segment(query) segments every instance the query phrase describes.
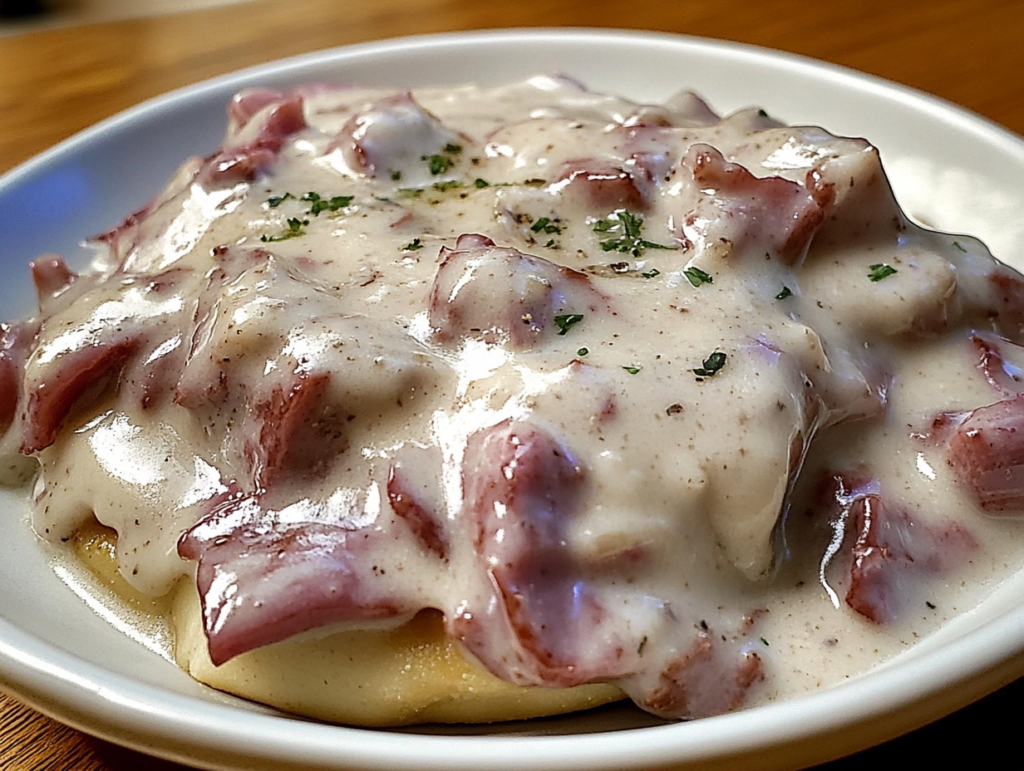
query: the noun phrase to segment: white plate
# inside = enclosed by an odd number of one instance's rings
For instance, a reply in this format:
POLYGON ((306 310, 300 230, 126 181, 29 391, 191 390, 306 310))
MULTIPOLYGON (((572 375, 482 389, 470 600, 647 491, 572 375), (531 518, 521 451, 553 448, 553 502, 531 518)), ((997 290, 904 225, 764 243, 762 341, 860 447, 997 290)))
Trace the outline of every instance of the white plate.
MULTIPOLYGON (((581 769, 734 767, 789 768, 815 763, 877 743, 944 715, 1024 674, 1024 607, 1018 602, 1024 579, 1014 575, 981 607, 888 665, 841 686, 787 702, 687 724, 647 726, 626 708, 493 729, 385 732, 322 725, 282 715, 200 687, 166 661, 115 630, 55 578, 40 543, 30 534, 21 493, 1 499, 0 685, 30 704, 92 734, 164 757, 210 769, 444 769, 581 769)), ((1017 247, 1024 242, 1024 141, 956 107, 905 88, 818 62, 738 45, 658 34, 553 30, 443 35, 376 43, 299 57, 229 75, 155 99, 78 135, 0 178, 0 232, 3 238, 0 317, 18 316, 32 295, 25 264, 40 252, 55 251, 84 260, 79 240, 105 229, 148 200, 185 156, 212 151, 223 132, 225 103, 237 89, 252 85, 290 86, 304 81, 343 80, 395 86, 473 81, 496 84, 543 72, 566 72, 593 87, 644 100, 660 100, 683 87, 696 89, 720 112, 757 104, 787 122, 823 124, 836 133, 867 136, 880 148, 900 200, 910 214, 937 227, 979 235, 1005 261, 1024 260, 1017 247)))

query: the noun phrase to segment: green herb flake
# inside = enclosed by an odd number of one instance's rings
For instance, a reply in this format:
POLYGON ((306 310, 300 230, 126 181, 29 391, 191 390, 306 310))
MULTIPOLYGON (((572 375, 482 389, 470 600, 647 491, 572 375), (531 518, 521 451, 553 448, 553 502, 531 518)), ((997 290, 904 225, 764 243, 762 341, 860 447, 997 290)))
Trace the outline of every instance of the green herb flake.
POLYGON ((301 200, 311 204, 310 214, 317 216, 324 211, 335 212, 350 205, 355 196, 334 196, 326 199, 316 192, 309 192, 303 196, 301 200))
POLYGON ((532 178, 525 180, 522 184, 526 186, 533 187, 538 187, 542 186, 546 184, 546 180, 539 178, 532 178))
POLYGON ((461 145, 453 143, 447 143, 443 149, 444 153, 451 154, 457 154, 461 153, 463 149, 461 145))
POLYGON ((878 282, 898 272, 896 269, 886 264, 877 264, 869 265, 869 270, 868 276, 871 282, 878 282))
POLYGON ((402 173, 399 169, 391 172, 390 177, 392 181, 400 181, 402 177, 402 173))
POLYGON ((304 234, 303 227, 309 224, 309 220, 305 219, 292 218, 288 218, 287 223, 288 228, 284 233, 272 236, 262 235, 260 240, 265 243, 270 242, 277 242, 287 240, 304 234))
POLYGON ((428 156, 423 156, 421 159, 427 161, 430 173, 435 176, 440 175, 446 172, 453 166, 454 162, 451 158, 445 155, 436 154, 428 156))
POLYGON ((558 248, 558 246, 557 242, 553 239, 549 239, 543 246, 546 248, 558 248))
POLYGON ((641 273, 641 276, 646 279, 651 279, 656 277, 662 273, 656 268, 652 268, 651 270, 647 271, 641 273))
POLYGON ((291 193, 287 192, 280 196, 273 196, 267 199, 267 203, 270 208, 277 208, 280 204, 286 200, 292 199, 296 198, 291 193))
POLYGON ((590 350, 586 347, 582 347, 577 350, 577 356, 581 356, 580 357, 588 355, 589 351, 590 350))
POLYGON ((552 222, 550 218, 546 217, 542 217, 537 219, 530 228, 531 232, 538 233, 542 232, 548 234, 559 234, 562 232, 560 226, 552 222))
POLYGON ((762 637, 759 638, 763 645, 767 647, 769 647, 769 643, 766 639, 766 638, 762 636, 762 637))
POLYGON ((627 366, 622 366, 622 368, 630 374, 634 375, 640 372, 642 368, 638 365, 631 365, 627 366))
POLYGON ((781 291, 775 296, 775 300, 780 301, 792 296, 792 292, 787 286, 783 286, 781 291))
POLYGON ((728 356, 723 352, 715 351, 707 358, 702 362, 702 366, 691 371, 699 378, 714 377, 724 366, 728 356))
POLYGON ((600 245, 603 251, 615 251, 639 256, 646 249, 663 249, 670 250, 676 248, 655 243, 642 238, 643 217, 632 214, 625 210, 617 210, 604 219, 597 220, 592 227, 594 232, 608 236, 600 241, 600 245))
POLYGON ((481 178, 477 178, 474 182, 474 186, 478 189, 488 188, 490 185, 487 181, 481 178))
POLYGON ((709 274, 697 267, 688 267, 683 272, 693 287, 698 287, 704 284, 709 284, 713 283, 713 277, 709 274))
POLYGON ((769 116, 768 112, 764 109, 763 108, 758 110, 758 114, 759 116, 764 118, 768 118, 769 116))
POLYGON ((564 314, 562 315, 556 315, 554 318, 555 325, 559 328, 558 335, 562 336, 566 335, 571 327, 583 320, 584 314, 564 314))
POLYGON ((954 247, 955 247, 960 251, 967 254, 967 250, 957 241, 953 241, 952 243, 954 247))
POLYGON ((416 251, 423 248, 424 244, 422 243, 420 238, 415 238, 409 243, 402 247, 402 251, 416 251))
POLYGON ((462 183, 456 180, 449 180, 435 183, 431 187, 440 192, 445 192, 445 191, 461 187, 462 183))

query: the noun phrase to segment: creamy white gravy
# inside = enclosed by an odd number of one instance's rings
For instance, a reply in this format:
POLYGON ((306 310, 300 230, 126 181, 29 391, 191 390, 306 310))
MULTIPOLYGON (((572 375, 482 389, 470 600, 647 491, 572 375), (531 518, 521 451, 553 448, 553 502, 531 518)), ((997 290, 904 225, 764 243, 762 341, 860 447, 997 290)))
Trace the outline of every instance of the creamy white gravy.
POLYGON ((288 95, 257 91, 235 100, 226 144, 217 155, 188 162, 156 201, 103 238, 91 272, 62 278, 60 264, 36 268, 42 312, 28 328, 20 408, 4 445, 39 457, 33 524, 50 539, 66 539, 91 515, 118 532, 118 567, 135 590, 157 597, 197 569, 214 660, 323 625, 376 626, 404 621, 422 607, 442 610, 451 636, 493 673, 514 683, 562 686, 597 680, 615 683, 647 710, 674 718, 712 714, 841 681, 899 652, 977 602, 1022 561, 1013 504, 982 512, 934 419, 1004 400, 975 331, 990 334, 1007 373, 1021 327, 1007 305, 1019 279, 973 239, 926 232, 899 213, 872 146, 813 128, 786 127, 754 108, 721 119, 690 93, 647 107, 549 77, 505 87, 415 90, 412 96, 357 88, 309 87, 288 95))

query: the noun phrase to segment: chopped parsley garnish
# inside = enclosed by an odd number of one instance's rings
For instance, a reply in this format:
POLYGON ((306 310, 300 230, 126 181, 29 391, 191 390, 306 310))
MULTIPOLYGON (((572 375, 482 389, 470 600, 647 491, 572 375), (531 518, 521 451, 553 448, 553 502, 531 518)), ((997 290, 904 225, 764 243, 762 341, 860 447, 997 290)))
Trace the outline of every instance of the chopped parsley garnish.
POLYGON ((418 197, 422 194, 423 190, 422 188, 400 188, 397 192, 397 197, 401 199, 418 197))
POLYGON ((279 196, 273 196, 268 199, 267 202, 270 208, 277 208, 280 204, 286 200, 295 198, 291 193, 287 192, 283 195, 279 196))
POLYGON ((482 189, 490 186, 488 182, 481 178, 477 178, 474 182, 474 186, 478 189, 482 189))
POLYGON ((558 335, 562 336, 566 335, 571 327, 583 320, 584 316, 583 314, 564 314, 554 316, 554 323, 559 327, 558 335))
POLYGON ((558 246, 557 242, 553 239, 549 239, 543 246, 546 248, 558 248, 558 246))
POLYGON ((547 217, 541 217, 534 222, 530 229, 532 232, 537 233, 543 232, 547 234, 557 234, 561 233, 561 228, 559 225, 552 223, 551 219, 547 217))
POLYGON ((269 208, 276 208, 287 200, 300 200, 311 205, 307 213, 316 216, 325 211, 334 212, 350 205, 355 196, 335 196, 326 198, 315 192, 308 192, 298 199, 288 191, 284 195, 270 197, 267 201, 269 208))
POLYGON ((967 253, 967 250, 957 241, 953 241, 952 243, 954 247, 955 247, 959 250, 964 253, 967 253))
POLYGON ((436 190, 442 192, 462 186, 462 183, 456 180, 449 180, 435 183, 431 186, 436 190))
POLYGON ((869 279, 873 282, 878 282, 898 272, 896 269, 886 264, 879 263, 869 266, 870 271, 868 274, 869 279))
POLYGON ((304 234, 303 227, 309 224, 309 220, 305 219, 292 218, 288 218, 287 223, 288 228, 284 233, 272 236, 262 235, 260 240, 263 242, 275 242, 287 240, 304 234))
POLYGON ((698 287, 704 284, 709 284, 713 283, 713 277, 709 274, 697 267, 688 267, 683 272, 693 287, 698 287))
POLYGON ((758 110, 758 115, 765 118, 769 117, 769 116, 768 112, 764 109, 762 108, 758 110))
POLYGON ((577 355, 582 357, 588 355, 589 351, 589 349, 585 347, 582 347, 577 350, 577 355))
POLYGON ((781 291, 775 296, 775 299, 780 301, 790 297, 793 293, 787 286, 783 286, 781 291))
POLYGON ((447 143, 444 147, 441 154, 434 154, 427 156, 421 156, 421 160, 427 161, 430 173, 435 176, 446 173, 454 165, 455 161, 451 156, 456 155, 462 152, 462 146, 454 143, 447 143))
POLYGON ((769 647, 769 643, 766 639, 764 636, 760 637, 760 641, 767 647, 769 647))
POLYGON ((391 172, 390 177, 392 181, 397 181, 401 180, 402 176, 402 172, 400 170, 396 170, 391 172))
POLYGON ((415 251, 423 248, 424 246, 419 237, 415 238, 409 243, 402 247, 402 251, 415 251))
POLYGON ((634 215, 624 210, 617 210, 604 219, 597 220, 593 227, 594 232, 606 235, 600 242, 603 251, 615 251, 623 253, 630 253, 634 256, 638 256, 646 249, 666 249, 670 250, 674 248, 651 242, 643 238, 641 234, 644 219, 638 215, 634 215))
POLYGON ((435 176, 440 175, 448 171, 454 163, 452 159, 446 155, 434 154, 435 155, 425 156, 422 159, 427 161, 430 173, 435 176))
POLYGON ((335 212, 351 204, 354 196, 335 196, 328 198, 324 198, 319 194, 315 192, 309 192, 303 196, 301 200, 311 203, 310 214, 317 216, 324 211, 335 212))
POLYGON ((715 351, 707 358, 702 362, 702 366, 692 370, 697 377, 701 378, 715 376, 724 366, 728 356, 723 352, 715 351))
POLYGON ((638 365, 631 365, 627 366, 622 366, 622 368, 630 374, 633 375, 637 374, 642 368, 638 365))
POLYGON ((652 268, 651 270, 647 271, 641 273, 641 276, 646 279, 655 278, 662 273, 656 268, 652 268))

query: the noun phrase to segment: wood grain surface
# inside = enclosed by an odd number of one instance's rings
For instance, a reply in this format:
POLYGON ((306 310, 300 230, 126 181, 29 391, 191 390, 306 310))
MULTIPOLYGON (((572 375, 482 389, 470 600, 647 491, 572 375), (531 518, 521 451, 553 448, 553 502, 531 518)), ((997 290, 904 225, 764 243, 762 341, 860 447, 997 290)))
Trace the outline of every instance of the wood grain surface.
MULTIPOLYGON (((187 13, 29 32, 0 37, 0 173, 91 124, 154 95, 234 69, 316 49, 404 35, 497 27, 571 26, 646 29, 740 41, 819 58, 903 83, 965 106, 1019 134, 1024 134, 1024 0, 871 0, 843 3, 808 3, 791 0, 629 0, 517 0, 513 3, 443 0, 258 0, 249 3, 187 13)), ((0 771, 172 771, 183 767, 135 753, 73 731, 0 694, 0 771)), ((1019 712, 1024 686, 1019 682, 948 718, 882 747, 824 766, 832 771, 869 768, 908 756, 916 766, 940 763, 957 743, 965 745, 974 761, 986 766, 1003 752, 1018 757, 1014 714, 1019 712)))

